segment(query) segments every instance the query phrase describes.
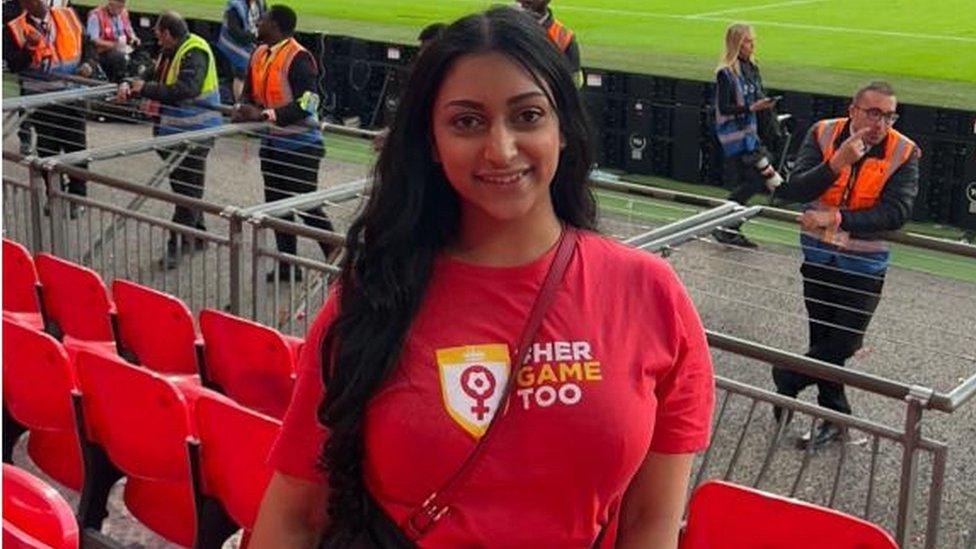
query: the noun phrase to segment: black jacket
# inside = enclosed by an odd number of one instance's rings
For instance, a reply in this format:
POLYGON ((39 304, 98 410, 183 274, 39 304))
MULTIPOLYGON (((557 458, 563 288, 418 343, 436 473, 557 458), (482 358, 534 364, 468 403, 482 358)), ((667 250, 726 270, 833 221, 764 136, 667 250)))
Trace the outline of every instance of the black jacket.
POLYGON ((202 88, 209 62, 209 56, 205 50, 198 48, 190 49, 184 56, 181 62, 176 82, 170 85, 166 85, 162 82, 175 53, 183 42, 181 40, 172 50, 163 52, 157 65, 154 81, 146 82, 141 92, 142 97, 158 101, 170 105, 175 105, 183 101, 193 99, 199 96, 202 88))

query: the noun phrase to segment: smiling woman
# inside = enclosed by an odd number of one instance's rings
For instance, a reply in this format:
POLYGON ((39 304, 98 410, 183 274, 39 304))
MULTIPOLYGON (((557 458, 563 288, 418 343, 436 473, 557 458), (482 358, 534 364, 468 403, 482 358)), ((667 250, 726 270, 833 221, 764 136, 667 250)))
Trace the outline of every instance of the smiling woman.
POLYGON ((710 360, 700 321, 679 281, 664 261, 595 233, 595 205, 586 179, 590 167, 589 132, 568 64, 532 18, 506 7, 458 19, 419 58, 375 170, 376 183, 367 207, 349 230, 341 279, 309 333, 296 393, 271 459, 277 471, 267 491, 252 539, 252 547, 314 547, 323 535, 326 547, 456 547, 460 546, 567 547, 675 547, 693 453, 708 445, 713 383, 710 360))

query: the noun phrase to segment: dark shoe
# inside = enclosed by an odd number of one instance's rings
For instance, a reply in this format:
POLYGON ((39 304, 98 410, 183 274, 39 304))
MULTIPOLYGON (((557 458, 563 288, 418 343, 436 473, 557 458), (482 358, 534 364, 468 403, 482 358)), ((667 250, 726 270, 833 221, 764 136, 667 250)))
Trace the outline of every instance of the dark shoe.
POLYGON ((839 426, 831 422, 824 422, 817 427, 813 436, 808 432, 799 439, 797 443, 798 448, 805 449, 811 446, 814 451, 822 448, 835 441, 839 441, 844 439, 846 435, 845 430, 839 426))
POLYGON ((747 238, 741 231, 720 227, 712 231, 712 236, 720 243, 728 245, 754 249, 754 248, 758 248, 758 245, 747 238))
POLYGON ((303 280, 303 274, 301 269, 297 267, 294 267, 294 272, 292 271, 293 267, 288 264, 279 264, 278 269, 268 272, 266 276, 266 281, 270 283, 274 283, 276 279, 283 282, 299 282, 303 280))
POLYGON ((792 421, 793 415, 793 409, 786 409, 784 417, 784 410, 782 407, 774 405, 772 410, 775 422, 778 424, 782 421, 788 425, 792 421))
POLYGON ((68 214, 70 219, 74 220, 78 218, 85 213, 86 209, 83 205, 72 202, 68 204, 68 214))

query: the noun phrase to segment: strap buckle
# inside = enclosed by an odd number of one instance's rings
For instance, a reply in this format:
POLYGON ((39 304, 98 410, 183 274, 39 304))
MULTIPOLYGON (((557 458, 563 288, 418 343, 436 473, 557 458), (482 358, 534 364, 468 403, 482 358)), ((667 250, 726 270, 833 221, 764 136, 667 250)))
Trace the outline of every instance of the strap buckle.
POLYGON ((424 501, 422 505, 408 516, 404 526, 405 533, 409 539, 416 540, 423 536, 430 528, 446 514, 449 509, 448 505, 441 506, 434 501, 437 497, 437 492, 434 492, 424 501))

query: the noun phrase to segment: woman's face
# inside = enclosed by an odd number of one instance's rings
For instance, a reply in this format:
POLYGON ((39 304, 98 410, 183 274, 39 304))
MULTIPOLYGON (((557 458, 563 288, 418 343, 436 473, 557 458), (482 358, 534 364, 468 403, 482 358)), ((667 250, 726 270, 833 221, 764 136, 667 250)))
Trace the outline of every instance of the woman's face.
POLYGON ((755 37, 750 33, 745 36, 742 42, 739 52, 739 58, 744 59, 749 59, 753 55, 755 47, 755 37))
POLYGON ((467 54, 457 59, 446 74, 435 99, 432 120, 435 160, 441 163, 447 179, 460 198, 462 215, 472 221, 492 223, 525 220, 527 216, 554 216, 549 188, 557 168, 561 145, 558 115, 547 96, 526 70, 501 53, 467 54))

